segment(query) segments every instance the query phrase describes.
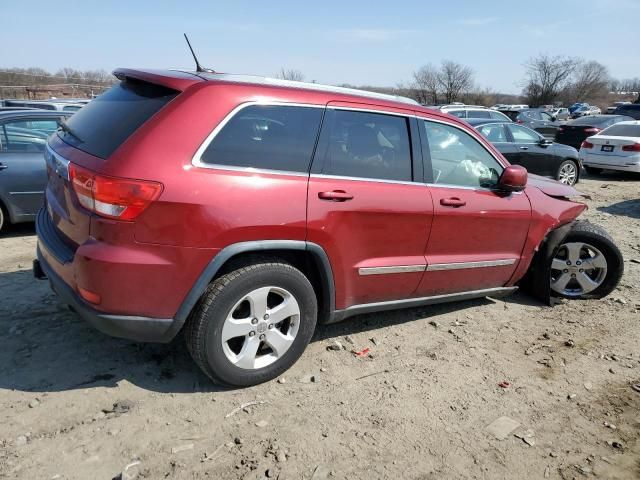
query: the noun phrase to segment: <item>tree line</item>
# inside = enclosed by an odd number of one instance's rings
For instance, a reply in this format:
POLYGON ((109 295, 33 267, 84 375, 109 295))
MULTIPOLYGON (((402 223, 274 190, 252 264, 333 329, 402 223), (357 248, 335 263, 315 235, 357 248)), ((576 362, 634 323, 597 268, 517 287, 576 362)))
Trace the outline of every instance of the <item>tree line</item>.
POLYGON ((60 92, 64 95, 70 94, 74 96, 88 96, 100 93, 116 82, 115 77, 105 70, 80 70, 67 67, 58 70, 52 73, 44 69, 35 67, 29 68, 0 68, 0 97, 9 98, 37 98, 60 92))

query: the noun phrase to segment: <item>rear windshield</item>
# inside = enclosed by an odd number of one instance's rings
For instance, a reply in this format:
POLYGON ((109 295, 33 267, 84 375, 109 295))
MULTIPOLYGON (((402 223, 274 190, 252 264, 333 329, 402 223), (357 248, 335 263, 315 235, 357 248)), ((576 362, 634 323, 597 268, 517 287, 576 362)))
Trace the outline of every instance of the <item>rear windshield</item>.
POLYGON ((97 157, 106 159, 142 125, 171 100, 177 96, 178 92, 162 86, 131 80, 121 82, 93 100, 75 113, 67 122, 68 129, 61 130, 58 134, 66 142, 77 148, 97 157))
POLYGON ((627 137, 640 137, 640 125, 632 125, 626 124, 620 125, 621 124, 616 124, 602 131, 600 135, 614 136, 627 137))
POLYGON ((605 116, 600 117, 582 117, 571 122, 567 125, 575 126, 579 126, 605 125, 603 126, 609 125, 616 122, 618 117, 605 116))

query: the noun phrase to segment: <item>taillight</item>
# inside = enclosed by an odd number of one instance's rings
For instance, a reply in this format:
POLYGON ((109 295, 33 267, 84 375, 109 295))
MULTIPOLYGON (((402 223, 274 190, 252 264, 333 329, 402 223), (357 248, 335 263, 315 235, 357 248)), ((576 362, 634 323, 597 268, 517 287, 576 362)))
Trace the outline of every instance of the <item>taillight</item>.
POLYGON ((593 127, 589 128, 587 128, 583 130, 585 133, 596 133, 601 131, 601 129, 593 127))
POLYGON ((559 132, 563 132, 565 130, 564 127, 560 126, 557 131, 559 132))
POLYGON ((164 186, 160 183, 151 181, 104 176, 70 163, 69 170, 71 183, 81 205, 88 210, 104 217, 122 220, 131 220, 135 218, 158 198, 164 186))
POLYGON ((591 143, 587 141, 583 141, 581 145, 581 149, 582 148, 588 149, 593 148, 594 145, 591 143))
POLYGON ((523 120, 519 119, 517 119, 515 123, 519 124, 523 124, 524 122, 523 120))
POLYGON ((636 144, 628 145, 624 145, 622 148, 623 151, 634 152, 640 152, 640 144, 638 143, 634 143, 636 144))

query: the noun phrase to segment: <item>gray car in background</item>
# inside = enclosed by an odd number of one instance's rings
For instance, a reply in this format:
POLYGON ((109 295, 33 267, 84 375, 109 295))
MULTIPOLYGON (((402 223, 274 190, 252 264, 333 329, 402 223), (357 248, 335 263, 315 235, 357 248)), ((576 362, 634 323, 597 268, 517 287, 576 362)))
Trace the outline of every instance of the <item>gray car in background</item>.
POLYGON ((58 129, 61 121, 73 112, 37 110, 19 110, 15 111, 0 111, 0 230, 9 223, 32 222, 43 203, 43 195, 47 181, 46 166, 43 155, 48 136, 58 129))
POLYGON ((531 108, 516 111, 510 110, 501 110, 501 112, 508 116, 513 122, 523 125, 536 131, 548 139, 553 140, 559 126, 566 123, 558 120, 543 108, 531 108))

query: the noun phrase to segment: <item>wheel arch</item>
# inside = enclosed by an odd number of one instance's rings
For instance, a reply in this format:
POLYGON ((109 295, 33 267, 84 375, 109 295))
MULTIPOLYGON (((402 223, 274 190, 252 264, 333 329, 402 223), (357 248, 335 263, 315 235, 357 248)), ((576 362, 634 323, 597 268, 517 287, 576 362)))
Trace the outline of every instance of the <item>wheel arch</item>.
POLYGON ((526 273, 520 283, 521 288, 545 304, 551 305, 550 269, 548 268, 552 260, 556 254, 562 243, 577 221, 573 221, 561 225, 549 231, 539 245, 526 273))
POLYGON ((315 243, 295 240, 263 240, 236 243, 223 248, 209 263, 202 272, 183 301, 176 314, 174 324, 171 329, 172 336, 178 333, 207 287, 215 278, 242 265, 246 265, 254 260, 269 258, 277 258, 286 261, 302 271, 313 285, 318 298, 319 312, 318 323, 326 323, 335 310, 335 289, 332 269, 327 255, 323 248, 315 243))

